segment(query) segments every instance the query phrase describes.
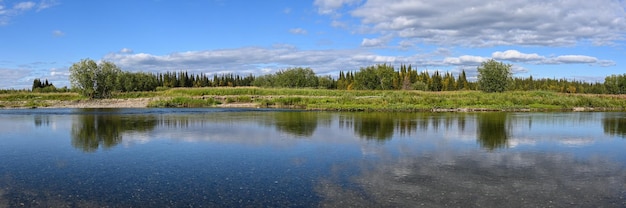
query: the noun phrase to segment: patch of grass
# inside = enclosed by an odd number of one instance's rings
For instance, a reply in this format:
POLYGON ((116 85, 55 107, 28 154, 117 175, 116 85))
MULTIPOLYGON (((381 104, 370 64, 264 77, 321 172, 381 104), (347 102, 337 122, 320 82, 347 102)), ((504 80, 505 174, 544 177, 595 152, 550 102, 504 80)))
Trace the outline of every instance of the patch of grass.
POLYGON ((236 98, 236 102, 247 103, 253 102, 252 101, 252 97, 248 96, 239 96, 236 98))
POLYGON ((162 92, 157 92, 151 91, 149 92, 130 92, 118 93, 114 93, 112 94, 112 98, 122 99, 135 98, 149 98, 161 96, 162 92))
POLYGON ((178 107, 188 108, 211 107, 221 103, 212 98, 202 99, 197 99, 186 97, 176 97, 171 99, 153 101, 148 104, 148 107, 165 108, 180 108, 178 107))
POLYGON ((14 93, 2 94, 0 96, 0 101, 35 101, 40 100, 38 101, 47 100, 77 100, 82 99, 80 95, 76 93, 45 93, 23 92, 16 92, 18 93, 14 93))
POLYGON ((236 102, 236 99, 232 97, 228 97, 223 101, 226 103, 232 103, 236 102))

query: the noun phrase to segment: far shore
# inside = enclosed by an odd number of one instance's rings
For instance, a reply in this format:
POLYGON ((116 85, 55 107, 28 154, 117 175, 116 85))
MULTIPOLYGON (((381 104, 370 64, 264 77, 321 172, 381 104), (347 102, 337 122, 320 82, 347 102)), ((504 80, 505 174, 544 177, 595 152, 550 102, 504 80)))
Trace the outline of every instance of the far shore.
MULTIPOLYGON (((14 106, 2 107, 0 109, 22 109, 31 108, 52 109, 75 108, 73 109, 104 108, 148 108, 150 102, 161 99, 163 98, 127 98, 123 99, 114 98, 110 99, 103 99, 63 101, 52 100, 40 101, 45 103, 45 105, 34 107, 28 107, 24 101, 20 102, 11 102, 14 106)), ((474 108, 434 108, 430 109, 419 110, 421 112, 492 112, 496 111, 521 112, 545 111, 545 109, 532 109, 528 108, 506 109, 474 108)), ((222 103, 210 107, 219 108, 260 108, 260 103, 222 103)), ((573 107, 575 108, 563 109, 559 109, 559 111, 585 112, 604 111, 621 111, 621 108, 603 108, 581 107, 573 107)), ((298 106, 266 106, 266 108, 273 108, 298 109, 298 106)), ((342 111, 341 109, 307 109, 311 110, 342 111)))
POLYGON ((555 111, 626 111, 626 95, 573 94, 542 91, 515 91, 499 93, 487 93, 474 91, 435 92, 413 91, 378 91, 298 89, 236 88, 230 88, 196 88, 192 89, 176 88, 160 91, 113 94, 113 98, 105 99, 90 99, 83 97, 76 93, 12 93, 0 95, 0 109, 41 108, 142 108, 155 107, 168 108, 177 107, 188 108, 192 107, 221 108, 276 108, 329 111, 373 111, 416 112, 472 112, 495 111, 520 112, 555 111))

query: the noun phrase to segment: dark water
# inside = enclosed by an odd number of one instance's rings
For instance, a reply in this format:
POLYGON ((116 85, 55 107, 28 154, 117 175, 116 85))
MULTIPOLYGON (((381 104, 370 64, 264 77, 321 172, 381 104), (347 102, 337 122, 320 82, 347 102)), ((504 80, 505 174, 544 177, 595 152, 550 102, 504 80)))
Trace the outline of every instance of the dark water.
POLYGON ((626 113, 356 113, 271 111, 225 109, 102 109, 90 110, 72 109, 34 109, 30 110, 0 110, 0 207, 337 207, 626 207, 626 113))

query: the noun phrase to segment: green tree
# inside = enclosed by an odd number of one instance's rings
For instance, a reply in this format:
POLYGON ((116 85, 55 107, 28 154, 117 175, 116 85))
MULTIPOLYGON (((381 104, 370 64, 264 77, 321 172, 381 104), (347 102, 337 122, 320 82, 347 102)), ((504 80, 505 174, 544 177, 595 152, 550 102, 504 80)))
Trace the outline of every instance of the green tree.
POLYGON ((626 74, 622 75, 611 75, 606 77, 605 80, 604 85, 607 93, 612 94, 626 94, 626 74))
POLYGON ((429 87, 431 91, 442 91, 443 87, 443 79, 439 72, 440 71, 435 71, 431 78, 429 83, 429 87))
POLYGON ((504 64, 491 59, 491 60, 480 63, 482 65, 478 67, 478 83, 480 91, 489 92, 503 92, 508 89, 512 81, 511 64, 504 64))
POLYGON ((314 87, 318 87, 318 78, 315 74, 311 68, 305 68, 298 67, 296 68, 291 68, 286 70, 282 70, 276 73, 276 81, 277 87, 297 88, 314 87))
POLYGON ((91 98, 105 98, 110 97, 111 93, 115 88, 117 77, 121 72, 121 71, 116 65, 111 62, 103 61, 98 64, 94 61, 90 59, 84 59, 79 62, 73 64, 70 68, 70 80, 72 87, 76 89, 84 96, 91 98))
POLYGON ((332 89, 336 88, 336 83, 333 78, 329 75, 325 76, 318 77, 318 88, 323 89, 332 89))
POLYGON ((468 90, 469 88, 467 79, 465 71, 464 70, 459 74, 457 84, 457 89, 460 90, 468 90))
POLYGON ((267 74, 269 75, 265 75, 257 77, 252 83, 253 86, 262 87, 273 87, 275 86, 276 76, 273 74, 267 74))
POLYGON ((396 73, 393 67, 389 65, 383 64, 379 64, 379 65, 361 68, 359 72, 355 73, 354 78, 354 82, 356 89, 371 90, 389 90, 394 89, 393 84, 394 77, 396 73))
POLYGON ((34 91, 39 88, 42 88, 43 86, 43 84, 42 84, 40 79, 34 79, 32 87, 32 89, 30 90, 34 91))

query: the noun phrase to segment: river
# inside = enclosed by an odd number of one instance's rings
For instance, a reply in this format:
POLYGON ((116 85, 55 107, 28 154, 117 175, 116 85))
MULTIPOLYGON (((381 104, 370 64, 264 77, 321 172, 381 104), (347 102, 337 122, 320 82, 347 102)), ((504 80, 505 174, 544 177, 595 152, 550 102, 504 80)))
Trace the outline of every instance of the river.
POLYGON ((626 207, 626 112, 587 112, 515 113, 493 112, 469 113, 400 113, 332 112, 242 109, 22 109, 0 110, 0 207, 326 207, 626 207))

